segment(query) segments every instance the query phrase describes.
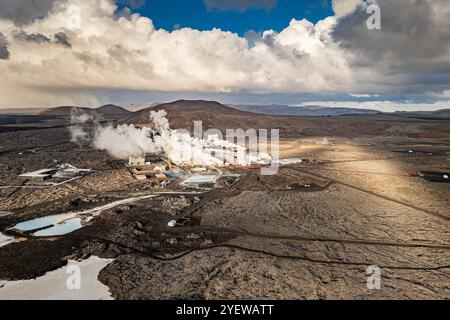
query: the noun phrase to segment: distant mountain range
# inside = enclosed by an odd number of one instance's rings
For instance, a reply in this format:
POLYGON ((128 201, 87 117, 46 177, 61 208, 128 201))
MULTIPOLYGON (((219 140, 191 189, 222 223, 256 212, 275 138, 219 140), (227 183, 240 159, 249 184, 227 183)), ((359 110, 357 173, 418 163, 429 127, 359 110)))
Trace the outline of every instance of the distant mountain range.
POLYGON ((41 112, 42 112, 47 109, 45 108, 11 108, 1 109, 0 107, 0 115, 37 115, 41 112))
POLYGON ((359 116, 376 115, 378 118, 395 117, 428 120, 446 120, 450 119, 450 109, 444 109, 436 111, 412 111, 388 113, 370 109, 344 108, 334 108, 314 105, 297 107, 295 106, 271 104, 273 105, 230 105, 233 109, 266 115, 285 116, 321 117, 352 116, 359 116))
POLYGON ((321 106, 314 105, 308 106, 297 107, 286 105, 279 105, 274 104, 270 105, 229 105, 233 108, 238 110, 261 114, 268 115, 293 116, 301 116, 320 117, 329 116, 352 115, 365 115, 378 114, 381 112, 379 111, 367 109, 345 108, 333 108, 321 106))
POLYGON ((143 111, 153 108, 159 109, 162 105, 174 109, 178 112, 208 112, 207 107, 212 107, 215 112, 221 112, 227 114, 233 111, 246 113, 271 116, 325 117, 331 117, 354 116, 352 117, 367 116, 376 117, 377 119, 396 118, 402 118, 428 120, 450 120, 450 109, 446 109, 435 111, 425 111, 403 112, 386 113, 370 109, 344 108, 337 108, 315 105, 303 106, 299 107, 295 106, 273 104, 269 105, 223 105, 216 102, 183 100, 163 104, 147 103, 140 105, 128 105, 120 106, 112 104, 108 104, 97 108, 66 106, 45 109, 41 108, 24 108, 0 109, 0 115, 33 115, 59 117, 69 117, 72 109, 75 108, 89 114, 94 114, 101 115, 106 118, 122 118, 142 114, 143 111), (222 106, 219 108, 214 108, 218 105, 222 106))
POLYGON ((437 120, 442 119, 442 120, 446 119, 450 119, 450 109, 443 109, 441 110, 433 111, 429 111, 407 112, 396 112, 392 114, 400 117, 413 118, 427 120, 437 120))

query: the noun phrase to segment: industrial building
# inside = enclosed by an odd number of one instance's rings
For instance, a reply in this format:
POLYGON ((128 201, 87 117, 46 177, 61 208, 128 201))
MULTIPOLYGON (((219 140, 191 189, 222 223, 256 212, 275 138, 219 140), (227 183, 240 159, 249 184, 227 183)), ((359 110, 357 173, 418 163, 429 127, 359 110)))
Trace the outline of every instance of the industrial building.
POLYGON ((146 154, 144 155, 134 156, 130 156, 128 161, 128 165, 131 167, 135 167, 154 166, 163 163, 169 164, 170 165, 169 161, 166 160, 164 156, 152 154, 146 154))
POLYGON ((52 169, 43 169, 31 172, 26 173, 18 176, 22 178, 29 180, 31 183, 35 183, 39 184, 51 181, 53 177, 58 171, 58 169, 50 168, 52 169))
POLYGON ((201 186, 208 185, 215 185, 216 182, 219 177, 218 175, 199 175, 197 176, 193 176, 188 178, 182 182, 182 185, 193 188, 200 188, 201 186))
POLYGON ((132 174, 137 180, 156 179, 167 179, 167 173, 171 173, 172 168, 172 164, 165 157, 157 155, 152 155, 148 154, 146 155, 129 157, 128 168, 132 174))
POLYGON ((28 184, 37 185, 50 185, 54 184, 58 182, 62 182, 66 179, 71 179, 83 176, 92 171, 89 169, 79 169, 67 163, 54 168, 42 169, 35 171, 26 173, 19 175, 19 178, 28 179, 28 184))

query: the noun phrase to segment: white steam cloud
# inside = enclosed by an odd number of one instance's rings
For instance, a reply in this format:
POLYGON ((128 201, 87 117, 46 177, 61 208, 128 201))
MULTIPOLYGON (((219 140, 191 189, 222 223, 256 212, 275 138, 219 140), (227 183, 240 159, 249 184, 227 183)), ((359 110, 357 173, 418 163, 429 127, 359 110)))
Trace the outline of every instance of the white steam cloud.
POLYGON ((263 153, 247 154, 245 147, 221 139, 216 135, 210 135, 206 139, 194 138, 187 131, 170 129, 167 113, 163 110, 157 112, 151 111, 149 116, 154 128, 141 128, 125 124, 116 126, 110 125, 103 126, 88 115, 81 116, 72 112, 72 121, 79 123, 80 119, 90 122, 94 120, 95 128, 91 137, 83 126, 71 126, 71 133, 72 141, 79 143, 83 141, 88 142, 96 149, 105 151, 112 156, 119 159, 128 159, 128 157, 144 155, 148 153, 153 154, 164 154, 174 163, 178 165, 223 166, 234 164, 247 165, 255 162, 270 160, 270 155, 263 153))

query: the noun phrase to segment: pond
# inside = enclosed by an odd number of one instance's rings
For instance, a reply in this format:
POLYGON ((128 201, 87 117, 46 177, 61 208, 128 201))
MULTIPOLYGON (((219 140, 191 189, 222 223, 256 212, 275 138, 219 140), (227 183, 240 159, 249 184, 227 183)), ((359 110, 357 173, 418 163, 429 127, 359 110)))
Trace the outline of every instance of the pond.
POLYGON ((68 234, 81 228, 95 217, 99 215, 104 211, 118 206, 132 202, 156 197, 156 194, 142 196, 118 200, 108 204, 82 211, 56 215, 33 219, 18 224, 12 228, 21 231, 29 231, 38 230, 31 235, 39 237, 59 236, 68 234))
POLYGON ((2 247, 11 243, 11 241, 15 238, 7 236, 2 233, 0 233, 0 247, 2 247))

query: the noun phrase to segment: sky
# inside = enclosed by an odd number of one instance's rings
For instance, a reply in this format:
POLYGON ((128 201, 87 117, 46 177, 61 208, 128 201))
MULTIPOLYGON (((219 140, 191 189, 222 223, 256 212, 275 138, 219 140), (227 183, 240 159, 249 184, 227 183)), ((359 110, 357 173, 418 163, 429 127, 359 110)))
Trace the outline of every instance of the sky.
POLYGON ((313 0, 309 1, 287 0, 78 0, 0 0, 0 108, 45 107, 72 105, 95 107, 106 103, 139 104, 186 99, 204 99, 236 104, 280 104, 299 105, 316 104, 340 107, 370 108, 385 111, 434 110, 450 108, 450 2, 446 0, 313 0), (379 9, 380 29, 368 28, 367 21, 374 18, 374 7, 379 9))
POLYGON ((161 28, 171 31, 175 28, 186 27, 204 31, 216 28, 237 33, 243 37, 250 29, 259 32, 271 29, 281 31, 286 27, 291 19, 301 19, 305 18, 311 21, 316 22, 333 14, 330 0, 296 1, 283 0, 279 1, 259 1, 259 3, 249 7, 241 6, 246 1, 233 1, 239 5, 220 5, 224 1, 184 0, 148 0, 144 1, 125 1, 119 4, 120 9, 125 6, 134 7, 134 11, 151 18, 156 28, 161 28))

